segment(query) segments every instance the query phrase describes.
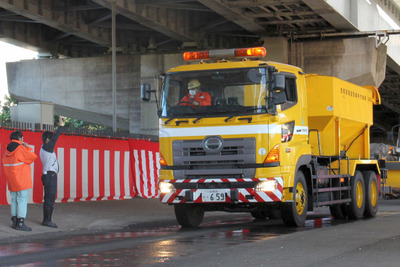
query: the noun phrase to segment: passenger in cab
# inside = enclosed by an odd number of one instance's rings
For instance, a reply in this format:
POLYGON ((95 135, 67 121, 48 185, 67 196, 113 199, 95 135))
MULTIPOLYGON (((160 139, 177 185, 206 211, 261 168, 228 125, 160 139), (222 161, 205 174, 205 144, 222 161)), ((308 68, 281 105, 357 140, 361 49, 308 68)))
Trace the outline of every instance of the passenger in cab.
POLYGON ((204 91, 201 91, 200 88, 201 84, 200 83, 197 79, 193 79, 189 81, 188 85, 188 89, 189 93, 185 95, 179 103, 179 105, 189 105, 194 107, 203 106, 210 106, 211 104, 211 97, 209 93, 204 91))

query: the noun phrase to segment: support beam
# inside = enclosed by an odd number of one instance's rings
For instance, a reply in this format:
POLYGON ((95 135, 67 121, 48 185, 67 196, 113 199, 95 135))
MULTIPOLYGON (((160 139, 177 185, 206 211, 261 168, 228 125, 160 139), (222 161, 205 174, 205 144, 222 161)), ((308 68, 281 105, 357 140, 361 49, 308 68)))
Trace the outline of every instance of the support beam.
POLYGON ((253 18, 246 15, 242 13, 242 10, 236 8, 232 8, 225 4, 226 1, 218 0, 197 0, 201 3, 222 16, 240 26, 250 32, 258 34, 258 33, 265 32, 265 28, 258 24, 253 18))
POLYGON ((239 1, 226 1, 224 2, 229 3, 229 7, 242 8, 246 8, 262 6, 279 6, 284 5, 301 4, 303 0, 255 0, 257 1, 251 0, 241 0, 239 1))
POLYGON ((0 1, 0 7, 17 14, 28 18, 44 24, 64 32, 69 33, 99 45, 110 47, 111 45, 111 36, 109 32, 104 32, 85 23, 82 18, 78 17, 75 13, 69 13, 66 17, 64 11, 56 11, 52 9, 52 1, 40 1, 41 5, 34 4, 34 2, 27 0, 16 1, 10 0, 0 1))
POLYGON ((60 53, 62 52, 59 47, 51 43, 45 42, 41 36, 43 26, 39 24, 34 24, 20 23, 0 21, 0 37, 2 40, 15 45, 35 51, 38 51, 39 49, 46 50, 56 53, 60 53))
MULTIPOLYGON (((322 0, 302 0, 302 1, 320 16, 323 18, 338 30, 343 31, 353 31, 353 32, 358 30, 356 26, 351 23, 350 21, 345 18, 329 4, 326 1, 322 0)), ((352 1, 348 1, 349 4, 352 1)))
MULTIPOLYGON (((190 31, 188 26, 189 24, 187 12, 182 10, 178 11, 165 8, 159 8, 146 5, 138 5, 134 3, 126 1, 116 1, 116 11, 117 13, 137 22, 144 26, 145 26, 165 35, 172 38, 183 42, 188 41, 194 41, 193 35, 190 31)), ((94 2, 111 10, 111 3, 106 0, 91 0, 94 2)))
POLYGON ((265 25, 272 25, 295 24, 300 24, 317 23, 321 23, 325 22, 325 20, 321 18, 316 18, 312 19, 308 19, 290 20, 280 21, 276 21, 260 22, 260 24, 265 25))
MULTIPOLYGON (((56 54, 68 56, 90 56, 97 55, 105 48, 88 43, 80 45, 76 43, 69 44, 64 41, 60 43, 54 40, 44 41, 43 35, 49 30, 47 26, 42 24, 18 23, 16 22, 0 21, 0 38, 6 42, 35 51, 47 51, 56 54)), ((61 34, 53 38, 62 38, 61 34)))

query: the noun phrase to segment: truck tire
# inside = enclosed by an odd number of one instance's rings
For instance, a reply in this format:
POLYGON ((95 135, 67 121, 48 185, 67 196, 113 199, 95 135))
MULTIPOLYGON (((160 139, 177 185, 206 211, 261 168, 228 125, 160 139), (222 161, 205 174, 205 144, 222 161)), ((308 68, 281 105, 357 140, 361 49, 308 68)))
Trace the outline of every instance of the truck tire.
POLYGON ((265 211, 254 211, 256 212, 251 212, 251 214, 253 218, 262 220, 266 219, 267 215, 265 211))
POLYGON ((266 219, 267 217, 270 219, 277 219, 281 218, 281 215, 278 209, 274 208, 275 209, 271 209, 259 211, 251 212, 251 215, 256 219, 266 219))
POLYGON ((365 207, 365 189, 363 176, 361 172, 360 171, 356 171, 354 176, 351 177, 350 181, 351 189, 350 194, 351 202, 349 203, 348 210, 348 215, 350 219, 358 219, 362 218, 364 213, 365 207))
POLYGON ((174 207, 175 215, 178 222, 182 227, 198 227, 202 221, 204 216, 204 209, 198 206, 190 204, 175 204, 174 207))
POLYGON ((333 218, 339 220, 346 219, 347 215, 347 210, 345 204, 334 204, 330 206, 329 205, 330 212, 333 218))
POLYGON ((363 174, 365 182, 365 207, 364 216, 367 217, 374 217, 376 214, 378 210, 378 197, 379 191, 377 177, 375 172, 373 171, 364 171, 363 174))
POLYGON ((307 206, 308 195, 307 190, 307 186, 304 175, 302 171, 297 171, 293 191, 293 202, 286 203, 281 207, 281 211, 282 219, 285 224, 289 226, 294 226, 298 227, 304 225, 306 217, 308 204, 307 206))
POLYGON ((281 213, 279 209, 275 208, 267 211, 266 210, 266 214, 269 219, 281 219, 282 217, 281 218, 281 213))

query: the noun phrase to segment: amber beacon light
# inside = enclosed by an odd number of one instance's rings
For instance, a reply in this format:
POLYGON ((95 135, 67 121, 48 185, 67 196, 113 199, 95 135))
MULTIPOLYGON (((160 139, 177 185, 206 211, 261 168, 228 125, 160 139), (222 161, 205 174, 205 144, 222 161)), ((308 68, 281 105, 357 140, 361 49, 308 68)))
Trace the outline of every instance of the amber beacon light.
POLYGON ((254 58, 265 57, 267 53, 265 47, 255 47, 253 48, 247 48, 229 49, 213 50, 207 51, 189 52, 185 52, 183 55, 184 60, 187 61, 204 60, 217 59, 240 58, 254 58))

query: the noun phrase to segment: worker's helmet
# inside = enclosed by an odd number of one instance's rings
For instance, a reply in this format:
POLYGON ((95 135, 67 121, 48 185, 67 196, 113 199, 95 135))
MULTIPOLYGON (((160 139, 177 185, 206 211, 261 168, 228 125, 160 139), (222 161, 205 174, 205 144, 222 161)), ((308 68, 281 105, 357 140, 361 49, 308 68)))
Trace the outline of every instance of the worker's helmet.
POLYGON ((188 84, 188 88, 189 90, 194 89, 200 87, 201 84, 200 83, 197 79, 194 79, 190 80, 188 84))

